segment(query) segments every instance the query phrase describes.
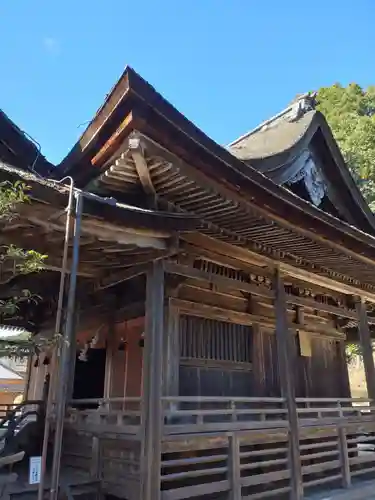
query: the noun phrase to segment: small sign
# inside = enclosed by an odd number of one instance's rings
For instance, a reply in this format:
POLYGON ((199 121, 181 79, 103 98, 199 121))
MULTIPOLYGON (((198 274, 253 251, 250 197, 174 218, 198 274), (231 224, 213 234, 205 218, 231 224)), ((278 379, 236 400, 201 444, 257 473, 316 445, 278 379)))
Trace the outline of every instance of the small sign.
POLYGON ((40 483, 41 475, 41 467, 42 457, 38 456, 36 457, 30 457, 29 466, 29 484, 31 485, 40 483))
POLYGON ((298 333, 300 356, 307 357, 312 357, 312 350, 311 337, 309 333, 299 331, 298 333))

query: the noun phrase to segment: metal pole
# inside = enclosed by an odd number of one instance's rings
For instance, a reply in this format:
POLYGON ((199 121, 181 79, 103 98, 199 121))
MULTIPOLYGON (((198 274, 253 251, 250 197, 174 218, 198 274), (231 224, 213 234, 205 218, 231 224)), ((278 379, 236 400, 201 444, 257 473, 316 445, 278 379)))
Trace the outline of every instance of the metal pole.
POLYGON ((56 401, 57 405, 56 416, 56 424, 52 470, 50 493, 50 500, 57 500, 58 496, 60 472, 60 466, 63 434, 67 392, 69 382, 70 366, 70 352, 71 346, 75 339, 74 316, 75 318, 75 302, 77 275, 79 260, 79 253, 83 202, 83 198, 79 192, 76 196, 75 219, 73 242, 73 256, 70 277, 70 283, 68 295, 67 314, 63 340, 61 359, 59 370, 58 385, 56 393, 56 401))
MULTIPOLYGON (((59 368, 59 358, 61 353, 57 351, 61 348, 59 344, 53 350, 50 367, 51 375, 45 412, 45 421, 42 452, 41 467, 41 479, 38 488, 38 500, 43 500, 44 492, 48 446, 50 430, 52 407, 53 405, 56 376, 59 368)), ((72 178, 71 181, 67 209, 64 244, 59 291, 55 328, 55 336, 61 333, 62 314, 65 285, 65 280, 67 272, 68 257, 69 247, 70 229, 73 212, 73 203, 74 199, 73 192, 74 186, 72 178)))

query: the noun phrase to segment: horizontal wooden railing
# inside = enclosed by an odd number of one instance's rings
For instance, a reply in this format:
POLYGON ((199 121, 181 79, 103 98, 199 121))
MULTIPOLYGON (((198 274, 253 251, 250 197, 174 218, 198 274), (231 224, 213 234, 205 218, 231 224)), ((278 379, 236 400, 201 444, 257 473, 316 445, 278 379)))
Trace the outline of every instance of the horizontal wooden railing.
POLYGON ((12 409, 13 409, 18 405, 12 404, 0 404, 0 419, 2 419, 8 415, 12 409))
POLYGON ((366 416, 370 416, 375 410, 375 405, 370 399, 350 398, 296 398, 297 412, 300 420, 314 419, 343 418, 348 418, 361 419, 366 416))
POLYGON ((0 404, 0 425, 7 420, 13 416, 18 417, 23 414, 30 413, 35 413, 41 410, 42 405, 42 401, 38 400, 31 400, 29 401, 27 400, 19 404, 0 404))
POLYGON ((246 398, 234 397, 230 398, 222 397, 164 397, 163 402, 164 429, 166 434, 173 434, 193 432, 226 431, 233 430, 274 427, 284 427, 288 425, 287 411, 284 398, 246 398))
MULTIPOLYGON (((164 414, 164 429, 166 434, 173 434, 193 432, 229 431, 262 428, 280 428, 289 426, 288 415, 285 400, 281 398, 252 398, 198 397, 164 397, 163 402, 164 414)), ((375 405, 367 399, 331 398, 296 398, 297 412, 300 426, 334 423, 343 419, 350 421, 366 421, 375 413, 375 405)))
MULTIPOLYGON (((270 398, 255 397, 251 398, 231 397, 177 397, 162 397, 163 417, 163 429, 165 434, 175 434, 193 432, 213 432, 269 428, 287 428, 289 424, 285 399, 280 397, 270 398)), ((141 398, 99 398, 89 399, 71 400, 67 415, 67 422, 77 427, 88 426, 116 427, 116 429, 131 433, 137 432, 141 422, 141 398)), ((375 404, 368 399, 334 398, 296 398, 297 412, 300 426, 313 425, 326 425, 343 419, 350 422, 371 420, 375 412, 375 404)))
MULTIPOLYGON (((293 470, 289 467, 290 433, 287 409, 284 398, 164 397, 162 401, 162 455, 160 480, 163 500, 174 500, 199 497, 203 495, 226 495, 230 492, 233 498, 239 499, 288 498, 293 470)), ((375 404, 367 399, 319 398, 297 398, 299 444, 303 487, 306 492, 323 485, 349 487, 354 477, 375 473, 375 404)), ((140 481, 139 454, 141 421, 141 398, 104 398, 71 401, 67 414, 68 428, 94 436, 99 442, 101 461, 97 467, 101 478, 113 494, 129 483, 136 492, 140 481), (122 438, 117 441, 108 441, 114 434, 122 438), (117 482, 118 473, 124 478, 121 484, 117 482)), ((92 464, 90 448, 88 449, 87 465, 92 464)))
POLYGON ((141 398, 132 398, 112 398, 82 399, 72 400, 69 405, 66 416, 66 424, 78 430, 93 431, 107 433, 111 432, 129 434, 138 434, 141 421, 141 398))

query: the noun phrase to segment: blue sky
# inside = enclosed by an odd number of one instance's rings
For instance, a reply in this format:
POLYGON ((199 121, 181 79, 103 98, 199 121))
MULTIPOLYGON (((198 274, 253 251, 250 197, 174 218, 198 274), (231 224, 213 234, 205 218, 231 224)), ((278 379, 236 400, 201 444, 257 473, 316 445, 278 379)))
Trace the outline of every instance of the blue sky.
POLYGON ((53 163, 61 160, 79 136, 127 64, 133 67, 182 112, 218 142, 226 144, 282 109, 296 94, 338 81, 344 84, 355 81, 364 86, 375 83, 374 65, 375 37, 373 22, 375 15, 375 0, 304 0, 141 0, 2 0, 0 6, 0 30, 1 38, 0 63, 0 107, 21 127, 41 143, 43 152, 53 163))

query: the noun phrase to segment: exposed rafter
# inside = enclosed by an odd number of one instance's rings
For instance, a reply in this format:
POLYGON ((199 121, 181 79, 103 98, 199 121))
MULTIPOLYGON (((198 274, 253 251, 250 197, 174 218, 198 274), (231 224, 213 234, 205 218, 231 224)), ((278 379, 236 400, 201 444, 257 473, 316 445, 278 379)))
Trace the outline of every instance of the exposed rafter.
POLYGON ((137 173, 138 173, 139 179, 146 194, 150 195, 155 196, 156 192, 152 181, 146 159, 145 159, 143 150, 140 139, 138 137, 134 137, 129 140, 129 147, 132 158, 133 158, 137 173))

